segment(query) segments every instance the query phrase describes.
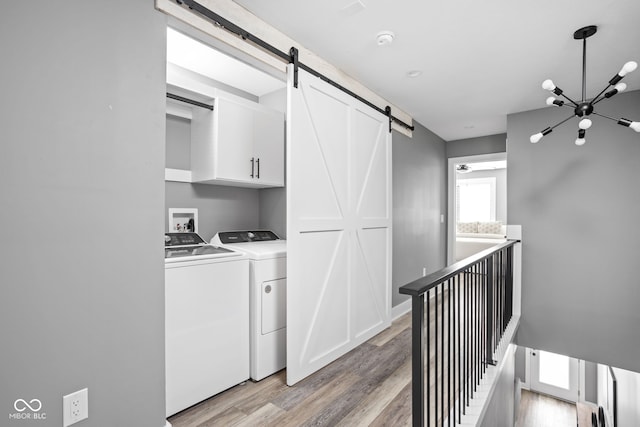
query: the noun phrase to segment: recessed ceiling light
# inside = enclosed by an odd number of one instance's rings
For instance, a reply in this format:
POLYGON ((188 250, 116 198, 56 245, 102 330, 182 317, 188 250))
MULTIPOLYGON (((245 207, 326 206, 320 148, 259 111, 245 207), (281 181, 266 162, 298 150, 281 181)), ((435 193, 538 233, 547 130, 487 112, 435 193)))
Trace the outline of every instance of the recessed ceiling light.
POLYGON ((411 78, 415 78, 420 76, 423 72, 420 70, 411 70, 406 73, 407 77, 411 78))
POLYGON ((378 46, 386 46, 391 45, 394 39, 395 35, 392 31, 382 31, 377 34, 376 39, 378 46))

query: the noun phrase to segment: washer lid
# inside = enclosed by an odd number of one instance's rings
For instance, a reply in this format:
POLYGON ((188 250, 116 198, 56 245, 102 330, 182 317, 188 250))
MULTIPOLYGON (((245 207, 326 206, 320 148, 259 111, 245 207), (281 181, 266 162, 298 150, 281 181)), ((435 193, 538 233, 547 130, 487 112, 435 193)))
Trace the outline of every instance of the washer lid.
POLYGON ((218 247, 207 243, 197 233, 165 233, 165 263, 179 261, 185 261, 203 259, 239 256, 242 254, 229 248, 218 247))
POLYGON ((232 250, 227 248, 217 247, 207 244, 195 245, 177 246, 165 247, 165 259, 172 258, 195 257, 203 257, 201 256, 214 257, 231 256, 238 255, 232 250))

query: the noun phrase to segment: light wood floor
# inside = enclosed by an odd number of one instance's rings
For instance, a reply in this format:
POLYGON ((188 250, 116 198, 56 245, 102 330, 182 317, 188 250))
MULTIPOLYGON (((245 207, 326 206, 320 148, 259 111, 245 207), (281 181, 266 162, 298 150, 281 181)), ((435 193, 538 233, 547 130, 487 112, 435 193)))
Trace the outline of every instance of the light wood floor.
POLYGON ((174 427, 235 426, 304 426, 319 425, 336 426, 340 425, 349 426, 361 425, 394 426, 410 425, 411 410, 410 384, 411 349, 410 344, 410 314, 396 320, 391 327, 336 361, 290 388, 285 383, 285 370, 256 383, 249 381, 213 397, 168 419, 174 427))
POLYGON ((576 409, 576 405, 544 395, 528 391, 529 390, 522 390, 518 419, 516 423, 516 427, 575 427, 577 419, 576 409))
MULTIPOLYGON (((282 371, 256 383, 250 381, 232 388, 173 416, 169 420, 174 427, 238 426, 411 426, 411 318, 409 313, 393 322, 391 327, 324 368, 291 387, 286 386, 286 373, 282 371)), ((431 341, 435 340, 433 299, 431 305, 431 341)), ((431 387, 435 381, 433 362, 434 354, 432 349, 431 360, 431 387)), ((431 401, 431 415, 433 420, 435 402, 431 401)), ((443 304, 449 305, 446 291, 443 304)), ((437 301, 442 304, 440 296, 437 301)))

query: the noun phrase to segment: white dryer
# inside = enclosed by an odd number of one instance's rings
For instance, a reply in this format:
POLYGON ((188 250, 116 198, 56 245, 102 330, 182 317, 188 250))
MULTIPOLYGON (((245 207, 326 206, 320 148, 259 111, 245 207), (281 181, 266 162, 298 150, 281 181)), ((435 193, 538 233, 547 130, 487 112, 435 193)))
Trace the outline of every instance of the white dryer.
POLYGON ((253 380, 258 381, 286 367, 286 240, 280 239, 273 231, 261 230, 251 231, 241 231, 219 232, 212 238, 211 243, 216 246, 220 246, 243 252, 248 256, 250 267, 249 281, 250 285, 250 375, 253 380))

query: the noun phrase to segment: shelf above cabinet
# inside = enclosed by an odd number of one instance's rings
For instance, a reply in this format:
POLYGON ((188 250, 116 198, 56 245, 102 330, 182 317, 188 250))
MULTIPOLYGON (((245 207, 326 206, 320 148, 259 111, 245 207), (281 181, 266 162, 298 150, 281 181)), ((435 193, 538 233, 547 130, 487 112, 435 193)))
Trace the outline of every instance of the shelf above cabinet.
POLYGON ((192 182, 192 174, 190 170, 183 170, 179 169, 165 168, 165 181, 181 182, 190 183, 192 182))

